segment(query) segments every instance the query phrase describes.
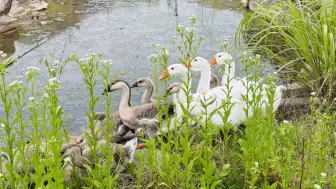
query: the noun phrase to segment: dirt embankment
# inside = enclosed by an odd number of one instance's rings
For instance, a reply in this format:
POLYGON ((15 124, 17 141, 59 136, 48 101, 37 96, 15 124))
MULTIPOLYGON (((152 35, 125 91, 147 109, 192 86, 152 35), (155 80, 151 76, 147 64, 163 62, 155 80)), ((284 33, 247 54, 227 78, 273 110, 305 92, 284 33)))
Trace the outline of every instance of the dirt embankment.
POLYGON ((20 20, 25 18, 28 12, 35 11, 43 10, 48 8, 48 3, 47 3, 42 0, 31 1, 23 0, 13 0, 10 12, 6 15, 0 17, 0 33, 2 33, 10 31, 14 29, 18 26, 20 20))

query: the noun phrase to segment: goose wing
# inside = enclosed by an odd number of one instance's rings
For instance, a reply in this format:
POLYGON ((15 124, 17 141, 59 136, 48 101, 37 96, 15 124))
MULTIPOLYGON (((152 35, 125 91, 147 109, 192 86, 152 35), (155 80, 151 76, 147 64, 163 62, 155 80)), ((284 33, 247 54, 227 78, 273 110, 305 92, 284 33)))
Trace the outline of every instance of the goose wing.
POLYGON ((162 112, 162 119, 167 119, 165 118, 170 117, 175 114, 174 109, 175 108, 174 103, 170 102, 161 102, 159 105, 159 109, 167 108, 167 114, 164 112, 162 112))
POLYGON ((155 104, 153 103, 147 103, 149 104, 144 104, 133 108, 135 109, 133 110, 135 118, 138 119, 146 118, 151 119, 155 117, 158 112, 158 110, 155 104))

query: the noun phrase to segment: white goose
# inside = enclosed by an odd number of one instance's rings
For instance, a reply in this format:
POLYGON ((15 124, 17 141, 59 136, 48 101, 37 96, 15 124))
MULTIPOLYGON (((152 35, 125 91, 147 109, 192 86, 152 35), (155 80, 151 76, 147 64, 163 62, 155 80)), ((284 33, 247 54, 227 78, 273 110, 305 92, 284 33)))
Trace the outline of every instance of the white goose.
MULTIPOLYGON (((218 59, 218 65, 224 65, 225 67, 225 71, 223 74, 222 80, 221 82, 221 86, 225 86, 228 82, 228 78, 229 79, 231 80, 231 84, 233 85, 237 82, 241 81, 242 79, 237 77, 235 77, 235 62, 233 56, 228 53, 224 52, 219 52, 214 56, 218 58, 211 59, 213 60, 210 63, 211 67, 212 66, 216 64, 218 59)), ((243 79, 246 80, 246 77, 243 79)))
MULTIPOLYGON (((207 79, 211 73, 211 69, 210 65, 207 60, 201 57, 197 57, 187 63, 187 67, 190 67, 194 71, 201 71, 201 79, 204 74, 203 78, 207 79)), ((236 80, 232 83, 230 83, 229 88, 231 88, 230 95, 234 100, 238 102, 245 103, 242 95, 246 95, 247 91, 243 84, 243 83, 247 81, 245 77, 244 79, 240 80, 236 80)), ((209 80, 205 81, 199 82, 199 88, 203 90, 209 94, 221 99, 226 99, 228 94, 228 87, 224 86, 216 87, 210 90, 210 88, 204 83, 209 82, 209 80)), ((282 93, 283 86, 277 86, 275 92, 275 101, 273 105, 273 112, 277 110, 279 106, 281 101, 282 93)), ((266 114, 266 104, 268 103, 268 99, 267 95, 266 90, 267 85, 261 84, 262 88, 261 95, 261 102, 263 102, 261 106, 263 113, 266 114)), ((226 69, 226 72, 223 77, 225 83, 227 80, 227 76, 232 77, 233 79, 234 73, 228 73, 230 69, 226 69)), ((248 94, 249 99, 251 99, 253 94, 248 94)), ((219 62, 223 63, 225 61, 221 59, 219 62)), ((215 61, 212 61, 213 66, 215 61)), ((220 59, 222 57, 216 56, 220 59)), ((221 54, 216 54, 219 55, 221 54)), ((235 66, 230 66, 233 67, 235 66)))
MULTIPOLYGON (((192 99, 189 105, 189 111, 188 109, 189 114, 197 118, 203 117, 198 120, 202 123, 206 122, 205 121, 205 116, 199 116, 204 113, 204 109, 205 110, 202 106, 200 101, 207 102, 214 100, 216 101, 207 107, 206 111, 208 117, 214 110, 215 112, 219 108, 218 113, 213 114, 211 118, 212 122, 218 126, 223 128, 224 124, 222 117, 220 116, 224 114, 224 109, 220 107, 222 104, 223 100, 219 98, 214 99, 211 95, 199 93, 191 94, 192 99)), ((164 74, 161 75, 160 80, 164 79, 170 75, 172 75, 181 80, 182 84, 188 82, 188 77, 189 71, 184 65, 180 64, 174 64, 167 67, 167 68, 164 74)), ((243 109, 244 104, 237 101, 233 106, 231 110, 230 114, 227 121, 231 122, 235 130, 246 118, 243 109)), ((178 107, 182 104, 186 108, 187 100, 187 95, 188 97, 187 91, 190 93, 190 80, 189 83, 189 90, 185 89, 185 85, 183 84, 181 85, 181 89, 178 95, 179 104, 175 105, 178 107)), ((178 117, 183 117, 183 111, 177 109, 176 112, 178 117)), ((207 84, 204 82, 208 87, 211 81, 208 81, 207 84)), ((208 65, 210 68, 209 64, 208 65)))

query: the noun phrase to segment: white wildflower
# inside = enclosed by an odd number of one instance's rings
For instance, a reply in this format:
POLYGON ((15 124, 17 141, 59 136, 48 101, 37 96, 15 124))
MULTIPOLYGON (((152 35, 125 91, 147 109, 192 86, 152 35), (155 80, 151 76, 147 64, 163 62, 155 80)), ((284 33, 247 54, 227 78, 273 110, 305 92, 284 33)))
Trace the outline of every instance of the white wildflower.
POLYGON ((88 57, 89 55, 90 54, 86 54, 85 57, 88 57))
POLYGON ((321 175, 322 177, 326 177, 327 176, 326 173, 322 172, 321 175))
POLYGON ((314 96, 316 95, 316 92, 312 92, 311 95, 314 96))
POLYGON ((59 65, 61 63, 59 61, 55 61, 54 64, 55 65, 59 65))
POLYGON ((88 51, 92 51, 91 47, 88 51))
POLYGON ((23 78, 22 74, 21 76, 17 76, 16 78, 19 79, 23 78))
POLYGON ((169 51, 166 49, 165 48, 164 54, 167 56, 169 56, 169 51))
POLYGON ((59 81, 54 77, 55 78, 50 78, 49 80, 49 84, 59 83, 59 81))
POLYGON ((244 50, 243 55, 245 55, 246 57, 247 53, 246 50, 245 52, 244 50))
POLYGON ((317 184, 314 184, 314 188, 319 189, 321 189, 321 186, 317 184))
POLYGON ((2 52, 4 51, 0 51, 0 54, 4 53, 2 52))
POLYGON ((82 62, 86 59, 83 58, 78 61, 82 62))
POLYGON ((4 128, 6 126, 2 123, 0 124, 1 128, 4 128))
POLYGON ((97 53, 92 53, 93 56, 97 55, 95 54, 97 53))
POLYGON ((24 81, 18 81, 18 85, 21 85, 23 82, 24 81))
POLYGON ((40 72, 40 69, 36 67, 30 66, 32 67, 28 67, 27 70, 26 75, 32 74, 36 74, 40 72))
POLYGON ((4 53, 2 54, 1 55, 2 59, 3 58, 7 57, 7 55, 8 54, 4 53))
POLYGON ((32 66, 26 68, 28 69, 26 70, 31 71, 40 71, 40 69, 36 67, 32 66))
POLYGON ((190 33, 192 30, 191 28, 187 27, 185 29, 186 32, 190 33))
POLYGON ((177 36, 173 36, 171 37, 175 39, 176 37, 177 36))
POLYGON ((158 55, 156 54, 150 54, 152 55, 148 56, 148 60, 149 59, 155 58, 154 59, 158 57, 158 55))
POLYGON ((3 177, 3 175, 4 174, 0 173, 0 177, 3 177))
POLYGON ((257 54, 256 53, 256 58, 259 59, 261 58, 261 55, 257 54))
POLYGON ((290 122, 287 120, 283 120, 283 124, 284 123, 286 124, 290 122))
POLYGON ((254 162, 255 166, 258 167, 259 167, 259 163, 258 162, 254 162))
POLYGON ((18 82, 17 80, 14 81, 9 84, 9 86, 13 86, 19 83, 18 82))
POLYGON ((31 101, 35 100, 35 97, 30 97, 29 100, 31 101))
POLYGON ((42 98, 46 99, 50 98, 49 97, 48 93, 45 93, 42 98))

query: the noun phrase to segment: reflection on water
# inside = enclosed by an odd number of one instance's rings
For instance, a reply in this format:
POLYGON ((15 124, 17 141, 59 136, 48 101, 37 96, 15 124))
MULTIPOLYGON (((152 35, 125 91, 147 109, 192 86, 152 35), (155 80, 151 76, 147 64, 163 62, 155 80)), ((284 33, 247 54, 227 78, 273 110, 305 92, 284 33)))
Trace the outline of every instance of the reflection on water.
MULTIPOLYGON (((120 78, 132 83, 140 77, 151 77, 155 74, 149 65, 148 56, 153 53, 152 43, 158 43, 170 49, 170 64, 178 62, 179 53, 171 42, 177 34, 175 30, 176 24, 188 25, 190 16, 195 15, 198 19, 196 27, 198 35, 204 35, 207 39, 199 48, 199 55, 209 60, 218 52, 221 42, 229 36, 233 36, 243 15, 232 9, 237 2, 223 3, 228 1, 208 1, 192 2, 188 0, 126 0, 120 1, 112 0, 89 1, 73 0, 71 1, 64 1, 65 5, 61 5, 56 1, 49 1, 50 8, 42 16, 51 16, 52 22, 45 25, 37 23, 18 29, 22 37, 10 40, 6 50, 14 52, 13 56, 17 56, 33 46, 39 40, 49 36, 49 41, 25 56, 9 69, 8 81, 14 80, 18 75, 22 75, 21 69, 30 66, 35 66, 41 69, 39 84, 48 81, 48 76, 44 67, 38 63, 39 57, 47 57, 50 52, 54 52, 56 57, 64 59, 70 54, 76 53, 83 58, 90 48, 95 52, 104 52, 104 59, 112 59, 114 63, 113 73, 125 71, 125 75, 120 78), (221 9, 213 9, 212 6, 221 9)), ((60 99, 66 113, 71 114, 73 118, 67 122, 71 127, 72 132, 78 133, 80 127, 86 126, 84 111, 88 110, 87 105, 88 97, 82 77, 83 77, 75 63, 70 63, 67 67, 61 80, 62 88, 60 92, 60 99)), ((132 94, 132 104, 139 104, 142 91, 136 88, 132 94)), ((113 98, 113 108, 117 108, 121 96, 116 94, 113 98)), ((99 84, 96 90, 96 95, 101 97, 103 86, 99 84)), ((97 111, 104 111, 101 105, 97 107, 97 111)), ((103 96, 99 103, 105 102, 103 96)))
MULTIPOLYGON (((19 32, 16 30, 12 30, 14 31, 8 31, 10 32, 0 34, 0 50, 5 52, 8 56, 12 55, 15 51, 15 48, 14 41, 20 38, 19 32)), ((1 60, 1 56, 0 58, 1 60)))
MULTIPOLYGON (((33 44, 43 39, 74 25, 76 23, 85 18, 85 14, 81 14, 81 12, 85 12, 87 0, 81 1, 77 0, 65 1, 63 5, 56 0, 49 0, 49 5, 48 10, 34 13, 30 12, 28 13, 20 19, 20 26, 18 29, 21 36, 20 41, 27 44, 33 44)), ((15 53, 15 47, 14 43, 19 37, 18 32, 14 32, 9 34, 0 34, 0 49, 5 52, 10 56, 15 53)))

